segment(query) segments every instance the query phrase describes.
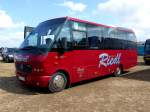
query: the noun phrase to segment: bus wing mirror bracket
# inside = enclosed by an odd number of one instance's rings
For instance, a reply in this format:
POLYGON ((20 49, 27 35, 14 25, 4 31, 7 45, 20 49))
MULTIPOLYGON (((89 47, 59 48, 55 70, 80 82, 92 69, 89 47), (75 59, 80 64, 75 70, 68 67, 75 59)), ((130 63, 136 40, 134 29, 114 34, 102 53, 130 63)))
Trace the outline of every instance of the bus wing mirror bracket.
POLYGON ((58 40, 57 44, 58 50, 58 52, 62 53, 66 52, 64 51, 67 50, 67 38, 66 37, 62 37, 62 38, 58 40))
POLYGON ((62 47, 64 50, 67 50, 67 38, 65 37, 63 37, 61 41, 62 47))

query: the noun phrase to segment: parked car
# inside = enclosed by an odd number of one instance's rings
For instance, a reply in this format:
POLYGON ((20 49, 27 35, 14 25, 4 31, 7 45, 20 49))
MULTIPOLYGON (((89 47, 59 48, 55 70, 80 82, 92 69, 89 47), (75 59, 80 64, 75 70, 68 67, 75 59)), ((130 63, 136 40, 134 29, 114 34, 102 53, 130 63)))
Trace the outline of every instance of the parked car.
POLYGON ((2 56, 2 54, 3 48, 1 46, 0 51, 0 56, 2 56))
POLYGON ((16 50, 16 48, 7 48, 5 49, 4 49, 2 53, 2 57, 3 61, 9 62, 13 62, 14 60, 14 54, 16 50))
POLYGON ((2 47, 1 56, 4 61, 4 55, 7 50, 7 47, 4 47, 3 49, 2 47))

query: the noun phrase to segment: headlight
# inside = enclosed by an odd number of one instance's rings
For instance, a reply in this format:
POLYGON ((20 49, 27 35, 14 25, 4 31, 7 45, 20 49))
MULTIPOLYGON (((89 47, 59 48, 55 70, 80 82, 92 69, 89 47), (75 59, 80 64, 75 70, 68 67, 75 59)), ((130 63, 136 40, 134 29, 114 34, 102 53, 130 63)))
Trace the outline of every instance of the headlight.
POLYGON ((8 55, 9 57, 13 57, 13 55, 8 55))

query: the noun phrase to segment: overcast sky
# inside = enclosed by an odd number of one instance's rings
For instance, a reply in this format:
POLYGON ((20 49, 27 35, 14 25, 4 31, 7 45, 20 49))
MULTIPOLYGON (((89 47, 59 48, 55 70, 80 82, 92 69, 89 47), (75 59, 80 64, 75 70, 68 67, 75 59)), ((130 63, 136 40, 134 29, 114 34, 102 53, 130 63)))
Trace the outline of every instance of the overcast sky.
POLYGON ((19 46, 23 40, 23 34, 24 26, 26 25, 33 26, 37 26, 39 22, 41 22, 48 19, 56 17, 69 16, 78 18, 91 21, 100 23, 114 26, 125 27, 133 29, 135 31, 138 41, 145 41, 145 39, 150 38, 150 5, 149 0, 0 0, 0 47, 19 47, 19 46))

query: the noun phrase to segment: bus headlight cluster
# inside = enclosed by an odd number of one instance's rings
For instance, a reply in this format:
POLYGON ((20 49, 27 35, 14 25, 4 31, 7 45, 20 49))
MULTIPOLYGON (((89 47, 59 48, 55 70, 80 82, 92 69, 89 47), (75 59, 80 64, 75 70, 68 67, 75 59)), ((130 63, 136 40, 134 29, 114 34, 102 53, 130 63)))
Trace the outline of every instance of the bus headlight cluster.
POLYGON ((34 70, 33 68, 34 72, 43 72, 43 69, 41 68, 34 68, 34 70))
POLYGON ((9 57, 13 57, 13 55, 8 55, 9 57))

